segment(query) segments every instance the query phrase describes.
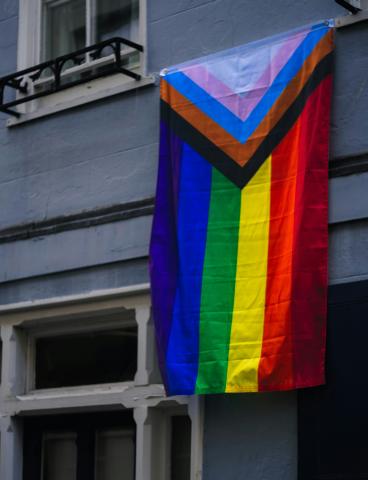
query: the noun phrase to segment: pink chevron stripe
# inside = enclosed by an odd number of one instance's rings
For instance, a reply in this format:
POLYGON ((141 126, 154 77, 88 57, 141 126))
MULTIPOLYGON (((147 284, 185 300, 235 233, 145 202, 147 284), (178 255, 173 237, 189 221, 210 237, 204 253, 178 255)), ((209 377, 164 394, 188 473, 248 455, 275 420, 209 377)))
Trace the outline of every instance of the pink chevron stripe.
MULTIPOLYGON (((252 84, 243 86, 243 92, 238 92, 242 88, 236 87, 237 93, 231 88, 219 79, 203 65, 197 65, 191 66, 182 70, 183 73, 205 91, 221 103, 237 117, 244 121, 262 98, 281 70, 291 57, 295 50, 303 41, 310 31, 310 30, 298 34, 291 38, 281 44, 270 61, 268 61, 267 67, 259 78, 252 84)), ((213 71, 213 64, 210 69, 213 71)))

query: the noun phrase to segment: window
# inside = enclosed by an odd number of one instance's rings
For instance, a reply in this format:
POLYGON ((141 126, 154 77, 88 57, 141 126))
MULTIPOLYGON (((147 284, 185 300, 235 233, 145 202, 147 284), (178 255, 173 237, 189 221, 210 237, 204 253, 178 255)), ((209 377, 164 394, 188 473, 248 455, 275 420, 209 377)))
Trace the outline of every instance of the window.
MULTIPOLYGON (((40 60, 45 61, 80 49, 86 46, 117 36, 139 43, 139 0, 42 0, 40 60)), ((90 61, 87 55, 85 61, 90 61)))
MULTIPOLYGON (((106 47, 102 50, 100 58, 94 59, 90 52, 82 54, 78 58, 78 64, 68 61, 62 66, 61 85, 73 83, 73 87, 31 101, 18 106, 19 118, 10 118, 7 124, 9 126, 119 93, 154 83, 154 77, 146 74, 146 0, 19 0, 18 71, 57 57, 114 37, 122 37, 143 46, 144 52, 139 52, 129 46, 121 46, 121 66, 140 76, 140 80, 136 80, 120 73, 105 76, 106 68, 115 60, 111 47, 106 47), (102 77, 82 84, 75 84, 82 79, 87 80, 93 74, 102 77)), ((27 95, 49 90, 51 79, 51 71, 47 68, 39 79, 27 79, 27 95)))
POLYGON ((198 477, 202 463, 203 404, 200 397, 166 397, 156 363, 154 335, 148 286, 116 289, 30 303, 26 308, 23 303, 6 313, 6 323, 1 325, 2 340, 6 357, 3 368, 3 382, 0 393, 0 410, 4 413, 0 423, 3 468, 8 472, 18 471, 5 477, 29 480, 114 480, 121 478, 129 480, 193 480, 198 477))
POLYGON ((28 339, 27 344, 28 390, 51 389, 66 387, 78 387, 87 385, 110 384, 121 382, 133 382, 138 368, 138 333, 137 324, 133 310, 126 310, 119 314, 93 315, 52 325, 39 326, 22 332, 28 339))
POLYGON ((129 381, 133 381, 137 366, 137 327, 126 327, 107 330, 90 331, 74 334, 40 337, 35 339, 35 388, 50 388, 129 381))
POLYGON ((24 436, 23 447, 24 451, 23 480, 115 480, 124 473, 124 480, 134 480, 135 466, 135 426, 131 410, 88 414, 55 415, 28 418, 24 420, 24 436))

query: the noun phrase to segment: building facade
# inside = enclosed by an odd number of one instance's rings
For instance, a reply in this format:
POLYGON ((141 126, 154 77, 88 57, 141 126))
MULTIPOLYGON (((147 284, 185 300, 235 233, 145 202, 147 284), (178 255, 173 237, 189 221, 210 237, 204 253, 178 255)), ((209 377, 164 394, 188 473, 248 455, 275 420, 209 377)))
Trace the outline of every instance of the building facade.
POLYGON ((338 479, 368 478, 364 411, 368 395, 364 371, 365 320, 367 316, 368 242, 368 118, 368 21, 337 30, 330 156, 330 211, 328 383, 332 388, 295 392, 166 398, 157 368, 149 295, 148 252, 158 161, 159 96, 158 73, 164 67, 324 19, 345 15, 346 11, 332 0, 259 1, 243 0, 1 0, 0 5, 0 77, 81 50, 80 55, 60 66, 59 90, 52 93, 52 62, 32 79, 33 70, 18 88, 5 87, 3 101, 8 107, 0 112, 0 317, 1 339, 0 436, 0 478, 6 480, 119 480, 251 480, 338 479), (115 37, 128 38, 144 50, 122 44, 119 72, 108 71, 116 60, 107 42, 115 37), (103 42, 105 50, 82 51, 86 46, 103 42), (29 94, 37 96, 34 100, 11 105, 29 94), (359 390, 359 401, 343 392, 359 390), (327 411, 333 412, 325 424, 327 411))

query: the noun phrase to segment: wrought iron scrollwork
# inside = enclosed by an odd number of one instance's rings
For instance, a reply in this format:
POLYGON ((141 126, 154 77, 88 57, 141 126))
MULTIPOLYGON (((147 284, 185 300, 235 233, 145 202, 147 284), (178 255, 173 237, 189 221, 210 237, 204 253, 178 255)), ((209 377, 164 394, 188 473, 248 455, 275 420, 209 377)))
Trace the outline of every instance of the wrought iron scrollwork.
POLYGON ((18 111, 14 110, 13 107, 90 81, 99 78, 119 73, 138 81, 142 77, 127 67, 123 61, 124 57, 122 47, 129 47, 134 51, 139 52, 143 52, 143 47, 136 43, 126 39, 118 37, 109 39, 73 52, 39 64, 29 68, 4 76, 0 78, 0 111, 18 117, 21 115, 18 111), (97 60, 106 56, 103 54, 110 50, 113 55, 113 61, 109 62, 100 69, 94 67, 96 66, 90 63, 90 70, 86 69, 86 75, 82 75, 76 79, 71 76, 65 76, 65 82, 62 76, 66 64, 71 63, 73 67, 85 63, 87 54, 91 60, 97 60), (30 89, 31 84, 41 79, 48 72, 47 78, 46 87, 37 91, 37 89, 30 89), (6 90, 15 91, 22 93, 24 96, 9 101, 5 101, 6 90))

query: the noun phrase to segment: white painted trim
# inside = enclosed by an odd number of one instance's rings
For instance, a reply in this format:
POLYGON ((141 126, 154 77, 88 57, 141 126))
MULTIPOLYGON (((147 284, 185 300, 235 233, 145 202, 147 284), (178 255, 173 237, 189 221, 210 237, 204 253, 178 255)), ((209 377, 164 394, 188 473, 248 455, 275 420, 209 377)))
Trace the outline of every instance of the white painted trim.
POLYGON ((18 41, 17 64, 17 69, 20 70, 27 68, 39 63, 40 53, 39 55, 41 40, 41 0, 19 0, 18 29, 18 41))
POLYGON ((22 453, 22 433, 19 421, 4 415, 0 415, 0 433, 1 437, 0 460, 0 478, 3 480, 22 480, 22 466, 23 462, 22 453))
POLYGON ((188 414, 192 422, 191 441, 191 469, 190 480, 202 480, 203 458, 203 443, 204 421, 204 397, 196 395, 189 398, 188 407, 188 414))
POLYGON ((99 79, 56 93, 44 98, 45 99, 53 99, 53 101, 45 102, 43 107, 35 110, 24 113, 18 118, 13 117, 8 119, 6 123, 7 127, 12 127, 62 111, 73 108, 122 93, 139 89, 140 88, 156 84, 157 82, 154 75, 143 77, 139 80, 136 80, 125 77, 121 74, 117 74, 110 77, 99 79))
POLYGON ((148 47, 147 36, 147 25, 148 21, 147 10, 147 0, 139 0, 139 40, 141 45, 143 45, 144 49, 143 55, 140 56, 141 68, 141 73, 144 77, 148 75, 147 64, 147 57, 148 53, 147 51, 148 47))
POLYGON ((135 285, 122 287, 111 289, 106 289, 91 291, 86 293, 56 297, 45 299, 15 303, 0 306, 0 320, 2 315, 16 313, 23 311, 28 311, 48 307, 55 307, 79 303, 89 302, 92 300, 106 300, 118 297, 128 297, 135 295, 148 294, 150 290, 149 282, 135 285))
POLYGON ((150 320, 151 313, 150 305, 136 308, 136 319, 138 331, 138 342, 137 349, 138 353, 137 360, 137 369, 134 381, 136 385, 143 386, 149 384, 149 378, 150 368, 153 363, 153 359, 150 355, 150 342, 148 325, 150 320))
POLYGON ((368 12, 366 9, 355 14, 349 14, 344 16, 338 17, 334 19, 334 24, 337 29, 341 28, 354 24, 364 21, 368 21, 368 12))

